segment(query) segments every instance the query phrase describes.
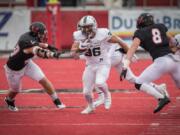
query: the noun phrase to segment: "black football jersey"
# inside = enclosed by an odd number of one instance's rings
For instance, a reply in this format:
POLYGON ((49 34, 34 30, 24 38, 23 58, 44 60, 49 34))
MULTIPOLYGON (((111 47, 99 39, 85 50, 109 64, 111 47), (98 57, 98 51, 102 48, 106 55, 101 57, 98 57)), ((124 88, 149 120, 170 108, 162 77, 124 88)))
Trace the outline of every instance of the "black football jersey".
POLYGON ((15 70, 20 70, 25 67, 26 63, 27 65, 27 60, 31 59, 34 55, 35 54, 27 54, 23 52, 24 49, 31 48, 31 47, 39 45, 39 39, 35 36, 34 36, 29 32, 22 34, 18 41, 15 47, 13 52, 11 54, 7 62, 7 65, 10 69, 15 70))
POLYGON ((168 54, 172 52, 169 46, 169 41, 167 35, 166 37, 166 32, 168 31, 167 27, 163 24, 153 24, 155 25, 151 25, 151 26, 136 30, 134 34, 134 38, 136 37, 140 39, 140 42, 141 40, 140 46, 150 53, 151 57, 152 55, 153 60, 157 58, 168 54))

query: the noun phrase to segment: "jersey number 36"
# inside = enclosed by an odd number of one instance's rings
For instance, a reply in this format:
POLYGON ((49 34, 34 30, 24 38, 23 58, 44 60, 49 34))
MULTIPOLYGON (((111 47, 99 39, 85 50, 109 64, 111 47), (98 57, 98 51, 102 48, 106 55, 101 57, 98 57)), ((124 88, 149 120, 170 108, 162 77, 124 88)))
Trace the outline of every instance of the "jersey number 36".
POLYGON ((88 49, 88 50, 85 54, 85 56, 99 56, 101 54, 100 49, 100 47, 95 47, 97 48, 88 49))

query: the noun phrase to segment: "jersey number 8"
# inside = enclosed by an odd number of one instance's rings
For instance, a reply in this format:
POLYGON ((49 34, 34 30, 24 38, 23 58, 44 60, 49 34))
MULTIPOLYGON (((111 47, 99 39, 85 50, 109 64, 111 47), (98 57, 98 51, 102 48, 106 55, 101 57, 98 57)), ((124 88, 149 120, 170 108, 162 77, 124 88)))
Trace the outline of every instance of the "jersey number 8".
POLYGON ((158 29, 154 28, 153 30, 152 28, 152 38, 154 43, 157 44, 162 43, 162 40, 160 32, 158 29))

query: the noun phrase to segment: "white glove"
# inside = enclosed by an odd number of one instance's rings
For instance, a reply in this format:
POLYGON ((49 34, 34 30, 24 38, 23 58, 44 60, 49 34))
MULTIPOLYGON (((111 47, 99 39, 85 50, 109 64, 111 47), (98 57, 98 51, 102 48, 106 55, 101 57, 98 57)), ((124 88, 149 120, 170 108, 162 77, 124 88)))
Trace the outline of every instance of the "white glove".
POLYGON ((130 64, 130 60, 128 60, 125 56, 122 61, 123 65, 123 69, 127 69, 128 68, 130 64))
POLYGON ((130 64, 130 60, 128 60, 125 56, 122 61, 123 65, 123 66, 120 76, 120 81, 123 81, 126 77, 128 68, 130 64))

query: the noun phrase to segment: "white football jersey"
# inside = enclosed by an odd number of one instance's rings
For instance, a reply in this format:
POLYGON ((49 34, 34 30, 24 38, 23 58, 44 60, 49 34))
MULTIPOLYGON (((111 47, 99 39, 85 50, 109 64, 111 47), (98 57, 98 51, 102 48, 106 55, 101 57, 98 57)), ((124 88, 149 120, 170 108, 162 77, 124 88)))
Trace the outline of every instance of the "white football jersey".
POLYGON ((180 49, 178 49, 175 54, 180 56, 180 49))
MULTIPOLYGON (((94 64, 110 64, 110 57, 108 52, 111 45, 112 44, 107 41, 111 38, 111 34, 109 30, 105 28, 98 28, 96 32, 95 38, 89 39, 90 45, 89 49, 86 51, 84 55, 86 56, 85 60, 87 65, 94 64)), ((74 40, 79 42, 83 42, 87 39, 86 38, 81 32, 82 31, 76 31, 73 33, 74 39, 74 40)))
POLYGON ((119 51, 118 49, 120 49, 120 46, 117 44, 112 44, 109 50, 109 53, 111 61, 111 66, 115 66, 121 63, 122 63, 122 59, 124 55, 124 54, 119 51))
MULTIPOLYGON (((113 43, 109 49, 109 55, 112 57, 118 56, 116 55, 118 54, 114 52, 117 52, 116 50, 120 48, 121 47, 117 44, 113 43)), ((118 52, 118 53, 119 53, 120 52, 118 52)))

